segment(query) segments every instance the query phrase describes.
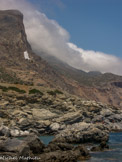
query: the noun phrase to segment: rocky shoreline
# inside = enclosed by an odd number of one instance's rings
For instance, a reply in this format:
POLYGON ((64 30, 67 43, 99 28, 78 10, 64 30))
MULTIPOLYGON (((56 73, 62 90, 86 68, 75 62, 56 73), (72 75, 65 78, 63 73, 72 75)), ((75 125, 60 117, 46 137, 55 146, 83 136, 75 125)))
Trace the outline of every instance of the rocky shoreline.
POLYGON ((5 160, 4 158, 6 158, 7 162, 10 161, 10 157, 12 161, 12 158, 12 157, 14 158, 13 161, 19 162, 24 161, 32 161, 37 162, 35 161, 44 162, 48 161, 50 162, 54 161, 58 162, 65 161, 69 161, 74 162, 78 160, 89 159, 90 157, 90 155, 88 151, 85 147, 81 145, 77 146, 76 147, 71 144, 65 143, 54 143, 52 142, 47 145, 49 146, 45 146, 36 135, 32 134, 22 140, 15 138, 8 138, 0 139, 0 152, 1 162, 2 162, 5 160), (7 158, 8 156, 8 160, 7 158), (3 156, 3 159, 2 158, 3 156))
MULTIPOLYGON (((90 158, 89 152, 84 145, 92 143, 93 148, 90 149, 96 151, 102 151, 109 148, 107 144, 106 144, 109 138, 109 132, 114 131, 118 131, 122 130, 122 111, 118 108, 98 102, 92 101, 86 101, 75 96, 70 95, 66 93, 62 92, 56 94, 52 93, 54 91, 45 91, 40 94, 22 94, 10 92, 8 93, 2 92, 0 96, 0 157, 12 156, 13 158, 15 155, 18 157, 24 156, 31 157, 38 155, 40 159, 36 161, 62 161, 62 159, 65 161, 76 161, 79 159, 85 159, 90 158), (43 134, 44 136, 45 134, 49 135, 53 134, 55 136, 48 146, 46 146, 40 141, 38 137, 43 134), (35 145, 33 150, 27 142, 29 139, 32 145, 35 145), (21 136, 25 136, 24 141, 16 138, 21 136), (75 147, 71 144, 79 144, 79 146, 75 147), (94 146, 95 143, 100 144, 98 147, 94 146), (6 148, 10 145, 10 149, 10 150, 6 148), (14 145, 16 147, 11 150, 14 145), (36 150, 35 154, 33 151, 36 150), (27 153, 27 155, 24 154, 27 153)), ((34 159, 26 159, 26 161, 34 161, 34 159)), ((22 159, 17 158, 16 160, 21 161, 22 159)))
POLYGON ((58 162, 67 161, 75 162, 79 161, 86 160, 90 159, 91 155, 90 156, 90 151, 102 151, 107 150, 110 148, 109 147, 105 141, 100 143, 101 144, 96 146, 90 145, 89 146, 91 146, 89 150, 86 146, 87 146, 89 145, 81 144, 80 144, 76 146, 62 141, 52 141, 46 146, 40 139, 37 135, 33 134, 29 134, 29 135, 23 138, 24 139, 13 137, 9 137, 1 136, 0 139, 0 158, 1 162, 5 161, 10 162, 8 161, 16 162, 20 162, 24 161, 26 162, 30 161, 35 162, 39 161, 40 162, 44 162, 48 161, 51 162, 53 161, 58 162))

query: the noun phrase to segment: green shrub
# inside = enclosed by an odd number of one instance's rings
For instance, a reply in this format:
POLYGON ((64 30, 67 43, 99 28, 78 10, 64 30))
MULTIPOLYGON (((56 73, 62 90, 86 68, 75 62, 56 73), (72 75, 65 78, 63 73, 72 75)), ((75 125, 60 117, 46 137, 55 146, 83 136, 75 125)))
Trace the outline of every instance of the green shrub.
POLYGON ((57 95, 55 94, 62 94, 64 93, 60 91, 56 89, 57 90, 51 91, 46 92, 50 95, 55 96, 57 95))
POLYGON ((55 96, 56 95, 55 91, 48 91, 47 93, 50 95, 55 96))
POLYGON ((24 90, 22 90, 16 87, 8 87, 8 91, 9 90, 15 91, 21 93, 26 93, 26 91, 24 90))
POLYGON ((56 94, 63 94, 63 92, 57 89, 55 91, 56 94))
POLYGON ((8 90, 8 88, 4 86, 0 86, 0 89, 5 92, 9 91, 8 90))
POLYGON ((25 93, 27 92, 16 87, 10 87, 0 86, 0 89, 2 89, 2 91, 6 92, 10 90, 15 91, 21 93, 25 93))
POLYGON ((30 91, 29 89, 29 94, 38 94, 42 95, 44 94, 40 91, 36 89, 31 89, 30 91))

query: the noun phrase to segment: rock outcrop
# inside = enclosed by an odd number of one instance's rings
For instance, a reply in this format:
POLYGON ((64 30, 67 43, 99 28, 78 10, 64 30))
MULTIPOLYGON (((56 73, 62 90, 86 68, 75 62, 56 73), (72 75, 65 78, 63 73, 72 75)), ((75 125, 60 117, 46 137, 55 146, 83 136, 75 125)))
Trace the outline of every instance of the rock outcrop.
MULTIPOLYGON (((79 142, 84 142, 97 141, 101 142, 104 136, 106 141, 108 138, 107 134, 111 131, 118 131, 122 130, 122 111, 115 107, 98 102, 92 101, 86 101, 79 98, 75 96, 72 96, 64 92, 55 95, 49 94, 49 89, 43 88, 39 90, 42 91, 43 95, 37 94, 21 94, 13 92, 8 92, 2 93, 0 104, 1 110, 0 109, 1 114, 2 114, 0 118, 1 124, 0 132, 6 136, 25 136, 30 133, 34 132, 38 135, 39 134, 57 134, 63 136, 61 137, 68 136, 70 137, 67 140, 78 143, 79 142)), ((55 92, 55 89, 50 91, 55 92)))
POLYGON ((76 143, 100 143, 104 141, 105 142, 107 142, 109 138, 108 131, 108 129, 107 131, 105 127, 103 130, 103 126, 99 125, 98 126, 94 124, 88 124, 81 122, 83 123, 78 123, 77 125, 77 123, 67 127, 66 129, 62 131, 57 135, 55 137, 53 140, 53 142, 76 143))
POLYGON ((2 159, 1 157, 1 162, 5 160, 7 160, 7 156, 8 157, 8 161, 12 160, 12 157, 15 162, 30 161, 34 162, 36 161, 43 162, 49 162, 53 161, 57 162, 62 161, 72 161, 74 162, 80 159, 89 159, 90 157, 90 155, 87 149, 83 146, 73 147, 75 146, 66 143, 48 144, 50 145, 46 146, 41 142, 37 136, 33 135, 29 136, 27 137, 29 138, 22 139, 24 140, 13 138, 7 138, 9 139, 0 140, 0 156, 4 158, 2 159))
POLYGON ((91 151, 95 151, 93 152, 98 151, 104 151, 109 149, 109 145, 105 142, 103 142, 105 141, 101 142, 99 146, 93 146, 91 149, 91 151))

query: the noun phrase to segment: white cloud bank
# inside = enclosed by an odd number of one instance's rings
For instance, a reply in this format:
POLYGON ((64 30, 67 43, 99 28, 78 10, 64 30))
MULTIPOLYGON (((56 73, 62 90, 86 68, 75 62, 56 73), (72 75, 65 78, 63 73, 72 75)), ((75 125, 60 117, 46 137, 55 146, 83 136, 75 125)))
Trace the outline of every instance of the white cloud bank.
POLYGON ((81 69, 87 71, 92 71, 111 72, 117 74, 122 75, 122 60, 112 55, 104 54, 106 53, 92 51, 84 50, 69 42, 69 33, 56 22, 56 21, 48 19, 45 14, 44 14, 40 12, 35 8, 26 0, 0 0, 0 10, 13 9, 17 9, 21 11, 24 15, 24 23, 28 39, 31 45, 33 50, 39 55, 42 51, 49 54, 50 55, 55 56, 61 60, 76 68, 81 69))

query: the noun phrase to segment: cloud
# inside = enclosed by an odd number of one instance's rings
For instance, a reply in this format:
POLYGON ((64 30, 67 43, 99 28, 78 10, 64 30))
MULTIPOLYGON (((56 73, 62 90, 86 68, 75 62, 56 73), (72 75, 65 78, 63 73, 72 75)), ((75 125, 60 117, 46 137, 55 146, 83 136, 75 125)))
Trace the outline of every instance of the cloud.
POLYGON ((90 51, 79 48, 75 45, 74 44, 69 42, 70 38, 70 36, 68 32, 58 24, 55 20, 51 20, 47 18, 47 16, 43 13, 39 12, 33 5, 26 0, 0 0, 0 8, 1 10, 10 9, 17 9, 21 11, 24 15, 24 23, 28 39, 31 45, 33 50, 39 55, 43 52, 56 57, 61 60, 76 68, 81 69, 87 71, 92 71, 97 70, 103 72, 111 72, 117 74, 121 74, 122 76, 121 68, 122 70, 122 60, 118 59, 117 57, 100 52, 90 51))
POLYGON ((122 72, 121 73, 122 65, 122 60, 120 58, 114 57, 116 56, 106 54, 102 52, 96 52, 92 50, 83 50, 82 48, 78 48, 77 46, 72 43, 68 43, 69 47, 73 49, 73 50, 78 52, 80 54, 82 62, 83 63, 81 67, 83 69, 86 71, 91 71, 89 70, 93 71, 95 70, 103 72, 111 72, 116 74, 120 74, 121 76, 122 72))

